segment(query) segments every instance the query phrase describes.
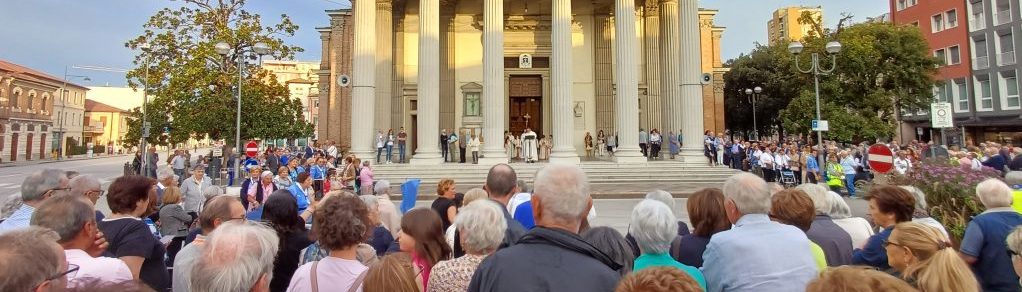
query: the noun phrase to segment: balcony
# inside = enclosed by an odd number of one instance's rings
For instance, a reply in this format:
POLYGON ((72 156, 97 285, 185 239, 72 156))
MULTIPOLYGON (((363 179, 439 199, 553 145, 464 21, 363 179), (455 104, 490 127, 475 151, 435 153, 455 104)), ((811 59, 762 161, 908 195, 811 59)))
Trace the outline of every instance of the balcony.
POLYGON ((973 17, 969 22, 969 30, 972 31, 980 30, 986 28, 986 20, 983 14, 977 14, 973 16, 973 17))
POLYGON ((989 57, 985 56, 980 57, 974 58, 972 63, 973 65, 973 69, 976 70, 980 70, 989 68, 989 57))
POLYGON ((1000 25, 1008 23, 1012 21, 1012 17, 1010 9, 1008 10, 998 11, 996 15, 996 25, 1000 25))
POLYGON ((999 54, 998 61, 998 66, 1012 65, 1016 63, 1015 55, 1013 51, 1007 51, 1009 52, 1004 52, 999 54))

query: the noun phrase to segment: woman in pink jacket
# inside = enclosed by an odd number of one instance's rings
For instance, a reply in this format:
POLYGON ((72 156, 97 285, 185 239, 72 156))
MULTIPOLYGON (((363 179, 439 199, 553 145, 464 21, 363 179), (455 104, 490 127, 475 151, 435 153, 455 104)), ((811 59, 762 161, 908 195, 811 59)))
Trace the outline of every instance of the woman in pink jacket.
POLYGON ((373 186, 374 176, 372 168, 370 166, 370 162, 367 160, 363 161, 359 176, 360 184, 360 191, 361 195, 373 195, 373 186))

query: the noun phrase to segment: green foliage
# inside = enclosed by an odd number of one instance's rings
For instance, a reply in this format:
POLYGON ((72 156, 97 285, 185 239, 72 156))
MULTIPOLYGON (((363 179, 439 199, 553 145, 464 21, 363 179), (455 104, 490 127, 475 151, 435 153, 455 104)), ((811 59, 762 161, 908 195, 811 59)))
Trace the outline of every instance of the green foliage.
POLYGON ((975 195, 976 185, 988 178, 999 177, 1000 173, 992 168, 985 167, 980 170, 966 169, 952 163, 945 159, 937 160, 929 159, 916 164, 904 175, 892 175, 890 183, 896 185, 909 185, 917 187, 925 194, 929 213, 932 217, 943 223, 952 239, 957 243, 962 239, 965 229, 973 216, 980 214, 984 210, 975 195))
MULTIPOLYGON (((258 66, 259 56, 251 52, 254 44, 261 42, 269 46, 270 52, 266 57, 277 59, 293 59, 295 53, 303 51, 300 47, 288 45, 280 38, 293 36, 298 27, 284 14, 277 25, 261 26, 261 16, 244 11, 245 0, 186 0, 187 4, 177 9, 166 8, 154 14, 144 26, 145 32, 126 43, 126 47, 140 51, 133 62, 137 67, 128 73, 129 85, 135 88, 148 85, 149 100, 147 120, 152 126, 148 143, 163 145, 182 142, 191 137, 199 138, 226 139, 230 145, 234 143, 236 100, 239 71, 239 60, 247 64, 243 70, 241 136, 243 140, 255 138, 297 138, 311 135, 313 126, 302 118, 300 101, 290 99, 287 88, 275 80, 271 74, 258 66), (233 50, 226 57, 213 50, 217 42, 226 42, 233 50), (162 134, 164 125, 173 129, 164 138, 162 134)), ((126 145, 141 140, 142 115, 140 109, 134 109, 128 118, 129 130, 126 145)))
MULTIPOLYGON (((824 29, 808 15, 799 18, 817 29, 802 41, 806 49, 797 57, 804 70, 808 68, 814 53, 819 56, 819 65, 824 69, 831 69, 832 60, 836 62, 833 72, 819 75, 821 116, 830 122, 830 132, 824 133, 825 139, 846 142, 889 138, 894 134, 898 109, 913 110, 927 107, 933 98, 932 93, 938 60, 930 55, 927 43, 917 28, 910 26, 895 26, 883 23, 865 23, 844 27, 843 23, 851 17, 846 15, 835 30, 824 29), (842 51, 833 57, 824 51, 826 43, 834 39, 842 44, 842 51)), ((763 86, 766 96, 757 103, 761 133, 764 133, 764 124, 777 123, 783 131, 791 133, 810 133, 810 124, 816 115, 813 76, 797 72, 792 55, 786 51, 787 44, 760 46, 749 55, 744 55, 731 62, 732 70, 725 74, 726 89, 725 98, 729 108, 728 128, 741 131, 751 128, 751 110, 742 89, 763 86)))

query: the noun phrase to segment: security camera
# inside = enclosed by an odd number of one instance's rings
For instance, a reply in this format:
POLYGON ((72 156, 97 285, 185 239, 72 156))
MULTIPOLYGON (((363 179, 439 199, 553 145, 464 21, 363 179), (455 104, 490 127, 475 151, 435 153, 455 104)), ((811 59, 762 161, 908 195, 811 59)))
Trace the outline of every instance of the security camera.
POLYGON ((703 85, 708 85, 712 83, 713 79, 712 74, 708 73, 703 73, 701 78, 700 83, 703 85))

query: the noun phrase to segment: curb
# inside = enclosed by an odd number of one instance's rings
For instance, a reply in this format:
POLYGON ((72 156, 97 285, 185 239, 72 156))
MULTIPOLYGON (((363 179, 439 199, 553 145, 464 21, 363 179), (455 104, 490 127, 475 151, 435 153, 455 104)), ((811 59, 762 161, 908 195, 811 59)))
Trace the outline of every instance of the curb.
POLYGON ((43 160, 34 160, 27 162, 23 161, 13 162, 0 162, 0 168, 20 166, 25 166, 34 165, 55 163, 60 162, 79 161, 86 160, 93 160, 98 159, 119 157, 130 156, 130 154, 119 154, 117 155, 112 155, 98 156, 90 158, 86 157, 76 158, 75 157, 61 160, 55 160, 51 159, 43 160))

